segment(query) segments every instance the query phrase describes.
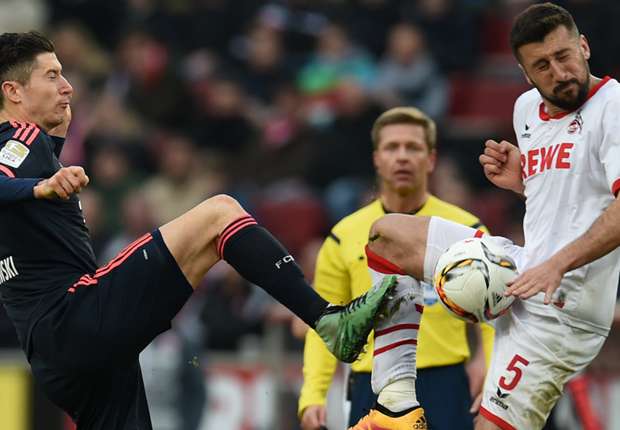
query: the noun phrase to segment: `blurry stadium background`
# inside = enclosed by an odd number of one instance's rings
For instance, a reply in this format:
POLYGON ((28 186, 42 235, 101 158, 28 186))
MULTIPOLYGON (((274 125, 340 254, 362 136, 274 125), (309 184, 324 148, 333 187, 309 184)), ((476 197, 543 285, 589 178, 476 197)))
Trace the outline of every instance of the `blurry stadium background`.
MULTIPOLYGON (((73 119, 62 163, 84 165, 92 183, 80 196, 101 264, 134 238, 167 221, 214 193, 231 193, 289 247, 311 278, 318 245, 333 223, 373 197, 374 185, 369 129, 381 110, 400 104, 416 105, 439 122, 439 160, 432 187, 437 196, 473 211, 494 232, 522 243, 522 201, 489 186, 476 160, 486 138, 513 140, 511 109, 516 96, 527 87, 507 46, 511 19, 531 1, 513 0, 0 0, 0 28, 1 32, 37 29, 52 37, 67 77, 74 86, 73 119)), ((296 407, 301 378, 301 341, 292 335, 290 314, 257 288, 245 282, 225 264, 219 264, 178 317, 174 329, 158 338, 141 356, 155 430, 297 430, 296 407)), ((572 384, 555 412, 555 429, 620 430, 620 335, 614 327, 604 351, 587 373, 572 384)), ((33 384, 10 322, 0 309, 0 430, 65 430, 73 427, 33 384)), ((597 76, 617 76, 620 69, 620 1, 568 0, 556 2, 569 9, 592 46, 591 68, 597 76)), ((331 389, 330 429, 343 429, 341 412, 343 369, 331 389)))

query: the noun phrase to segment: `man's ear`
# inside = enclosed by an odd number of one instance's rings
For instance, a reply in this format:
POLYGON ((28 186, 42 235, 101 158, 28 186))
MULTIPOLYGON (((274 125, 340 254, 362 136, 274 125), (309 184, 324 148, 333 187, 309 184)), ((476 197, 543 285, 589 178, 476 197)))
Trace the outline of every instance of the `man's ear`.
POLYGON ((437 155, 437 153, 435 149, 434 149, 430 152, 429 157, 429 161, 428 166, 427 173, 430 174, 433 172, 436 165, 437 155))
POLYGON ((590 59, 591 53, 590 49, 589 44, 585 35, 581 34, 580 33, 579 46, 585 59, 588 60, 590 59))
POLYGON ((14 81, 4 81, 0 86, 4 99, 9 101, 13 103, 17 103, 21 102, 21 86, 18 82, 14 81))
POLYGON ((533 84, 528 75, 523 67, 519 62, 518 65, 518 66, 521 71, 523 74, 528 83, 528 84, 533 85, 533 84))

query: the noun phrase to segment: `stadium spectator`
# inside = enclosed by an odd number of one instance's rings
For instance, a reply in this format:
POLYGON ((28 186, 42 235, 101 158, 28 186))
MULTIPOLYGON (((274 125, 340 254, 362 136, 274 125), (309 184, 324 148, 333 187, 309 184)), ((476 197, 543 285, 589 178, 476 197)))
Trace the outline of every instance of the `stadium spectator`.
POLYGON ((225 181, 208 156, 203 156, 194 143, 188 137, 178 133, 172 132, 163 134, 156 140, 160 141, 153 150, 157 159, 158 170, 156 174, 151 176, 141 187, 141 192, 151 208, 157 208, 153 215, 157 226, 170 221, 207 198, 225 189, 225 181))
POLYGON ((308 182, 324 192, 326 204, 332 221, 336 221, 357 208, 364 192, 372 182, 374 175, 371 153, 359 149, 371 147, 371 140, 367 130, 367 125, 373 122, 382 110, 356 80, 347 80, 339 83, 333 90, 335 120, 327 127, 313 130, 312 141, 314 147, 307 164, 306 177, 308 182))
POLYGON ((422 0, 414 2, 406 2, 404 8, 404 16, 422 29, 433 53, 443 72, 448 73, 470 70, 476 65, 480 54, 479 25, 480 10, 476 6, 464 1, 446 0, 422 0))
POLYGON ((249 99, 262 105, 268 105, 273 103, 276 91, 286 83, 294 81, 294 71, 288 63, 281 32, 269 26, 256 24, 250 30, 238 43, 238 48, 232 53, 236 53, 242 69, 240 81, 249 99))
POLYGON ((369 89, 375 76, 375 65, 371 57, 362 47, 358 46, 351 40, 345 27, 336 23, 332 23, 321 30, 317 42, 317 46, 310 59, 300 70, 297 79, 300 89, 309 96, 318 96, 325 97, 344 80, 355 80, 365 89, 369 89))
POLYGON ((426 49, 424 37, 420 30, 412 24, 406 23, 401 23, 394 26, 390 31, 386 53, 379 63, 375 84, 374 92, 379 101, 387 108, 399 105, 416 106, 440 123, 446 112, 448 93, 447 82, 438 68, 430 52, 426 49))

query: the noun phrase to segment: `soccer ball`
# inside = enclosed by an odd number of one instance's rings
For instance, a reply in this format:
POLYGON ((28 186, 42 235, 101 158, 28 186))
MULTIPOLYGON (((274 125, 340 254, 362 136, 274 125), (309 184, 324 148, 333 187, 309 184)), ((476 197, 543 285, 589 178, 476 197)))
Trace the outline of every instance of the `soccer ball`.
POLYGON ((515 262, 505 254, 503 248, 494 243, 488 238, 470 238, 455 243, 448 248, 440 257, 434 273, 434 287, 442 304, 452 313, 460 319, 471 322, 489 321, 505 313, 514 301, 514 296, 508 297, 504 296, 506 284, 514 279, 517 275, 515 262))

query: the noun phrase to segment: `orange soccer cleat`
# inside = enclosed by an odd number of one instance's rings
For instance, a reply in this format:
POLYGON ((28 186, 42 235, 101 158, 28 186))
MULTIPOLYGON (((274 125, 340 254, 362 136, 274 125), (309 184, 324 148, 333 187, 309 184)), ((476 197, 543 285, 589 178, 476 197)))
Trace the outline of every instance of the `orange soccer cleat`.
POLYGON ((355 426, 350 428, 349 430, 427 430, 427 423, 424 414, 424 410, 421 408, 417 408, 405 415, 400 417, 391 417, 382 413, 375 409, 372 409, 369 414, 362 418, 355 426))

